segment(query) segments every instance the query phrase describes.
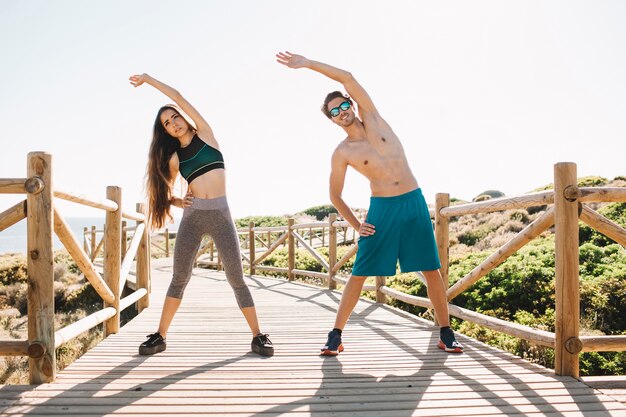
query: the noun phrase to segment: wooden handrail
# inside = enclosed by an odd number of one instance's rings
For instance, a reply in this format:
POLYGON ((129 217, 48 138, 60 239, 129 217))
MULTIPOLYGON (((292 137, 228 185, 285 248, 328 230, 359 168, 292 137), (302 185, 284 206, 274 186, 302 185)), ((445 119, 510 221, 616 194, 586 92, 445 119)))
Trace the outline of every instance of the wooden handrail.
POLYGON ((617 336, 581 336, 580 339, 582 343, 582 352, 595 351, 626 351, 626 335, 619 335, 617 336))
POLYGON ((28 350, 29 344, 28 340, 0 340, 0 356, 28 356, 28 350))
POLYGON ((611 221, 585 205, 583 205, 580 219, 593 228, 603 234, 625 247, 626 247, 626 229, 611 221))
POLYGON ((26 193, 25 184, 28 178, 2 178, 0 181, 0 194, 22 194, 26 193))
POLYGON ((133 261, 137 253, 140 243, 143 238, 143 232, 145 227, 145 223, 139 223, 137 227, 137 231, 133 236, 130 246, 125 255, 120 267, 120 271, 119 278, 120 282, 119 287, 120 295, 124 288, 124 284, 126 281, 133 261))
POLYGON ((292 229, 292 232, 291 232, 296 239, 301 242, 304 247, 327 271, 330 271, 330 268, 326 260, 323 258, 307 243, 305 239, 292 229))
POLYGON ((440 215, 448 217, 491 212, 517 208, 523 208, 551 204, 554 202, 553 191, 544 191, 516 197, 504 197, 478 202, 461 204, 447 207, 440 210, 440 215))
POLYGON ((448 300, 453 299, 464 291, 503 262, 514 253, 554 224, 554 209, 551 207, 537 219, 527 226, 499 249, 477 266, 467 275, 458 281, 448 290, 447 294, 448 300))
POLYGON ((104 280, 97 271, 95 267, 74 236, 70 228, 66 223, 56 208, 54 210, 54 228, 57 235, 65 247, 87 279, 92 285, 94 289, 103 300, 108 303, 114 303, 115 296, 104 280))
POLYGON ((99 324, 114 316, 117 312, 115 308, 111 307, 107 307, 81 319, 55 332, 55 346, 58 347, 67 342, 75 338, 84 332, 93 328, 99 324))
POLYGON ((113 212, 118 210, 118 205, 113 201, 107 199, 101 200, 96 199, 87 197, 83 195, 57 189, 54 189, 54 196, 61 199, 81 204, 87 206, 100 209, 107 211, 113 212))
MULTIPOLYGON (((27 341, 0 341, 0 355, 29 355, 30 383, 51 382, 55 376, 54 348, 100 323, 105 322, 105 335, 119 331, 119 312, 134 303, 145 308, 149 300, 150 240, 143 207, 137 205, 136 212, 124 212, 121 208, 121 189, 108 186, 106 199, 100 201, 52 188, 51 156, 44 153, 29 153, 27 178, 0 179, 0 193, 27 194, 27 199, 0 213, 0 231, 26 217, 28 225, 28 271, 35 283, 29 298, 29 335, 27 341), (52 287, 52 230, 56 233, 87 278, 107 304, 105 308, 57 332, 53 332, 52 287), (96 227, 84 233, 91 233, 91 248, 83 249, 53 204, 53 196, 106 211, 107 223, 102 240, 96 246, 96 227), (121 294, 134 257, 137 265, 135 292, 122 299, 121 294), (104 243, 105 248, 103 280, 86 252, 94 257, 104 243), (122 232, 134 231, 129 248, 122 261, 122 232), (138 223, 131 227, 121 227, 121 218, 134 220, 138 223)), ((448 297, 453 298, 475 283, 517 250, 555 223, 556 234, 556 312, 555 333, 547 332, 488 316, 449 304, 449 311, 452 316, 544 346, 555 348, 555 369, 557 374, 578 376, 578 353, 589 351, 618 351, 626 349, 626 336, 579 336, 578 246, 578 219, 626 247, 626 229, 583 204, 587 202, 626 202, 626 189, 611 187, 577 187, 576 182, 576 166, 569 163, 559 163, 554 166, 554 189, 516 197, 508 197, 480 202, 449 206, 449 195, 437 194, 437 206, 428 212, 435 218, 438 249, 442 263, 442 273, 447 282, 448 224, 450 217, 528 207, 554 205, 448 290, 448 297)), ((243 243, 249 247, 249 257, 242 253, 252 274, 257 270, 286 273, 290 281, 297 275, 322 279, 332 290, 336 283, 346 284, 346 279, 335 274, 357 251, 356 234, 347 221, 337 221, 336 214, 330 214, 328 221, 297 224, 290 218, 287 226, 257 227, 252 223, 237 232, 246 236, 243 243), (328 272, 295 269, 295 244, 302 245, 328 272), (281 268, 260 264, 281 245, 288 247, 288 268, 281 268), (355 243, 341 259, 337 261, 338 234, 348 241, 348 230, 353 233, 351 238, 355 243), (315 249, 321 240, 323 246, 330 245, 328 262, 315 249), (257 257, 256 241, 268 248, 257 257), (272 233, 280 234, 274 240, 272 233)), ((376 291, 376 300, 381 303, 388 297, 426 308, 433 308, 429 299, 410 295, 387 287, 384 277, 376 277, 376 285, 364 285, 363 291, 376 291)), ((220 256, 214 262, 211 248, 211 261, 205 262, 220 269, 220 256)))
POLYGON ((579 202, 626 202, 626 188, 610 187, 573 187, 566 191, 566 198, 575 199, 579 202))
POLYGON ((23 200, 1 213, 0 214, 0 231, 1 231, 15 224, 21 220, 26 218, 27 210, 26 200, 23 200))

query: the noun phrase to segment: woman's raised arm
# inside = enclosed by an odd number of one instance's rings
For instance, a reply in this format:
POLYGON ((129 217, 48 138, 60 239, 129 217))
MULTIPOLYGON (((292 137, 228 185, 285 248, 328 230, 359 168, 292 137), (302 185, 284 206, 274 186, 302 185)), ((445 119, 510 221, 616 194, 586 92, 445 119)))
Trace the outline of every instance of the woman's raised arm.
POLYGON ((135 88, 145 83, 155 88, 167 96, 185 112, 192 120, 195 123, 199 136, 213 146, 217 147, 217 142, 210 126, 198 111, 174 88, 156 79, 145 73, 141 74, 137 74, 129 77, 130 82, 135 88))

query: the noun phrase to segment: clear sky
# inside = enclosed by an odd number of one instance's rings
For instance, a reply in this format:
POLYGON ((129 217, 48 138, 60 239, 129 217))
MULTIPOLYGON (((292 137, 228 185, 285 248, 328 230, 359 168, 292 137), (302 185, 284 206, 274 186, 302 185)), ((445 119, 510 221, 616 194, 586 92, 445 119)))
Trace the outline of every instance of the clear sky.
MULTIPOLYGON (((143 199, 143 181, 152 126, 157 109, 169 100, 149 86, 131 88, 127 76, 144 71, 180 90, 212 125, 226 159, 229 200, 233 216, 294 213, 314 205, 329 203, 327 188, 331 153, 345 133, 326 119, 318 109, 326 93, 341 86, 306 69, 292 70, 275 63, 274 53, 287 50, 349 70, 369 92, 380 111, 402 140, 409 160, 429 203, 437 192, 448 192, 455 198, 470 199, 486 189, 497 189, 514 196, 551 182, 554 162, 576 161, 579 175, 599 175, 611 178, 626 173, 626 1, 383 1, 379 0, 251 1, 164 1, 0 0, 0 116, 3 124, 0 177, 25 177, 27 152, 38 150, 53 153, 55 187, 103 199, 106 185, 121 185, 127 209, 143 199)), ((343 196, 352 207, 368 207, 368 183, 351 170, 343 196)), ((62 212, 70 216, 95 216, 94 210, 62 202, 62 212)), ((0 212, 18 199, 14 196, 0 196, 0 212)))

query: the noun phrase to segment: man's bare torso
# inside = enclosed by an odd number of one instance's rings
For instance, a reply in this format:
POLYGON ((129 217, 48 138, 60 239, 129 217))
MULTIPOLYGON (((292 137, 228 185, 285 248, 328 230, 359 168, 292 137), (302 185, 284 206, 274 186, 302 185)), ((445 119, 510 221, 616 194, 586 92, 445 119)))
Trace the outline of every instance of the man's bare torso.
POLYGON ((341 154, 345 162, 367 178, 370 182, 372 196, 380 196, 384 197, 400 195, 415 189, 419 186, 411 171, 401 142, 386 122, 380 118, 372 119, 365 117, 363 121, 367 137, 361 139, 347 138, 338 145, 337 149, 341 154))

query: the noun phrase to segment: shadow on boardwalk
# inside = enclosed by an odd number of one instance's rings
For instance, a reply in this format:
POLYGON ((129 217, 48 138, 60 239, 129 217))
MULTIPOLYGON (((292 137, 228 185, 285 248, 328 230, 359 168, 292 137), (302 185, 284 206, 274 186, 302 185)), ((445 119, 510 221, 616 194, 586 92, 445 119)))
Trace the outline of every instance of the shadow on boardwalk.
MULTIPOLYGON (((360 309, 353 314, 347 331, 365 330, 393 344, 400 349, 405 369, 391 361, 385 371, 385 355, 378 355, 373 345, 371 359, 365 363, 352 361, 349 347, 340 357, 319 357, 320 380, 314 395, 291 394, 302 389, 285 382, 282 388, 273 388, 271 395, 262 396, 264 378, 288 378, 269 369, 267 375, 259 374, 259 403, 248 408, 262 411, 239 411, 236 415, 271 416, 291 415, 316 416, 401 417, 414 415, 418 409, 421 415, 471 414, 524 415, 530 412, 557 417, 566 416, 555 403, 554 399, 525 382, 511 371, 511 365, 493 360, 493 350, 473 341, 465 342, 468 347, 467 357, 477 362, 490 362, 488 372, 482 374, 470 371, 480 364, 465 365, 455 370, 453 356, 442 354, 436 347, 437 329, 422 321, 389 307, 363 301, 360 309), (393 330, 401 328, 430 332, 429 340, 419 342, 427 346, 425 350, 416 348, 394 335, 393 330), (372 314, 382 308, 392 316, 392 320, 376 318, 372 314), (500 396, 503 389, 518 391, 518 396, 500 396), (449 413, 443 409, 446 405, 458 409, 449 413), (494 388, 498 383, 511 388, 494 388), (279 404, 271 405, 273 396, 279 404)), ((228 388, 206 387, 208 392, 195 403, 183 400, 192 388, 174 384, 220 370, 224 374, 229 366, 249 359, 251 365, 272 363, 273 358, 259 358, 251 352, 151 379, 144 365, 149 358, 135 355, 101 375, 79 383, 51 398, 36 398, 33 394, 38 387, 29 387, 20 392, 22 400, 6 400, 2 415, 46 416, 55 415, 83 415, 100 416, 117 414, 154 415, 164 414, 173 415, 233 415, 237 407, 233 399, 250 395, 250 389, 240 395, 239 390, 231 384, 228 388), (168 387, 180 393, 180 397, 173 396, 167 405, 159 405, 157 401, 142 401, 168 387), (119 384, 116 391, 106 395, 114 384, 119 384), (141 378, 141 383, 131 382, 141 378)), ((292 290, 296 286, 310 288, 302 284, 251 277, 251 285, 297 303, 307 303, 334 314, 340 293, 321 289, 302 297, 292 290)), ((585 395, 586 411, 595 411, 594 415, 610 415, 592 390, 572 379, 555 376, 547 370, 510 357, 516 368, 542 375, 545 379, 562 385, 571 395, 562 395, 564 399, 585 395)), ((224 277, 215 278, 214 274, 199 274, 203 280, 224 281, 224 277)), ((0 392, 15 389, 10 387, 1 387, 0 392)), ((301 360, 311 364, 309 355, 301 360)), ((581 411, 576 408, 567 411, 581 411)))

